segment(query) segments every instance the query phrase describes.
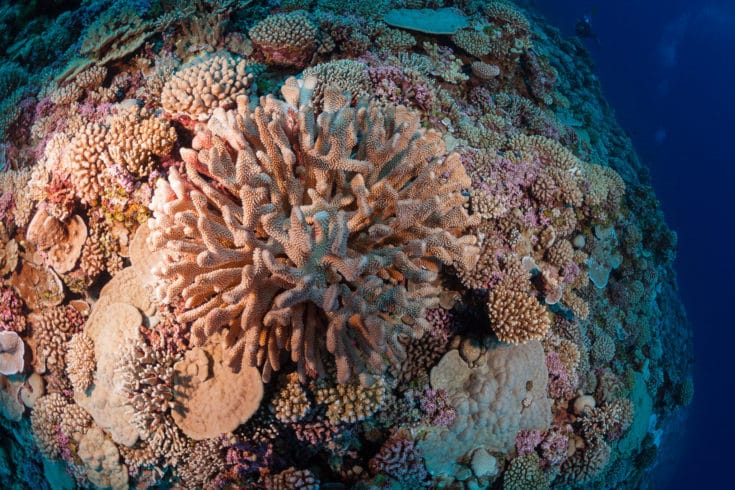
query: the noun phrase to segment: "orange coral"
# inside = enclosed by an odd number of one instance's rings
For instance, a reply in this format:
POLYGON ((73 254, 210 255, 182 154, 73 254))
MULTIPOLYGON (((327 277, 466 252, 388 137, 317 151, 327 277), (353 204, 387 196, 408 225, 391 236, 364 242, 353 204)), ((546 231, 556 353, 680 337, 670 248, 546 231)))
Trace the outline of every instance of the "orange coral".
POLYGON ((193 340, 200 345, 214 332, 228 328, 229 363, 237 368, 244 357, 247 364, 262 367, 264 380, 281 367, 281 349, 289 350, 303 380, 308 372, 323 373, 318 339, 325 338, 327 350, 335 355, 340 382, 347 381, 352 374, 384 371, 386 357, 394 363, 404 355, 399 336, 419 336, 427 327, 422 313, 438 303, 438 291, 430 285, 440 264, 471 268, 478 257, 473 236, 461 236, 463 229, 473 223, 462 206, 467 200, 460 191, 470 183, 457 155, 446 155, 439 133, 420 130, 418 116, 402 107, 384 111, 375 105, 352 107, 342 92, 326 91, 323 112, 317 116, 307 103, 315 82, 310 78, 302 90, 292 78, 283 89, 289 104, 267 96, 253 112, 244 104, 235 112, 216 110, 208 125, 209 130, 198 133, 193 143, 196 150, 181 150, 186 164, 186 179, 173 169, 167 181, 160 181, 153 200, 154 218, 149 242, 154 250, 166 250, 167 259, 158 267, 160 297, 168 303, 184 297, 184 307, 177 320, 192 323, 193 340))

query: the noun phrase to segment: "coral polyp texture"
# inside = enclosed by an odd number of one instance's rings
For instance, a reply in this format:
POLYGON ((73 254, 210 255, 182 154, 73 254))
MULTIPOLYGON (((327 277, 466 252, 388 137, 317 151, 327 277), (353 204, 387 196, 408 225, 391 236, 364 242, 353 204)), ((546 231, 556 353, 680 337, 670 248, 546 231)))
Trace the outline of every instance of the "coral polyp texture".
POLYGON ((253 111, 244 103, 235 111, 215 110, 207 126, 196 133, 192 149, 182 149, 185 177, 172 168, 167 181, 160 181, 152 200, 153 217, 149 242, 153 251, 165 251, 163 261, 154 271, 162 280, 158 293, 163 303, 183 302, 177 321, 191 324, 194 343, 203 344, 211 334, 225 328, 229 362, 237 370, 243 362, 261 368, 265 382, 281 367, 281 349, 289 350, 303 382, 309 373, 324 374, 320 340, 326 340, 326 349, 334 355, 339 382, 347 382, 354 373, 382 374, 387 360, 395 364, 405 357, 399 337, 420 337, 427 328, 424 311, 438 304, 439 289, 432 284, 441 264, 470 270, 476 260, 475 236, 462 234, 473 221, 462 206, 467 200, 461 191, 471 184, 457 153, 447 154, 439 132, 419 130, 419 116, 401 107, 384 110, 372 103, 351 108, 349 95, 327 89, 323 111, 318 114, 306 103, 316 80, 307 78, 302 89, 293 78, 283 88, 289 100, 284 102, 267 95, 253 111))
POLYGON ((0 371, 0 480, 9 488, 467 488, 638 488, 644 485, 672 420, 692 398, 691 337, 673 271, 677 235, 667 228, 642 164, 601 96, 584 47, 511 1, 467 2, 389 2, 208 0, 196 3, 111 1, 57 7, 57 15, 32 18, 36 7, 4 6, 0 34, 0 371))

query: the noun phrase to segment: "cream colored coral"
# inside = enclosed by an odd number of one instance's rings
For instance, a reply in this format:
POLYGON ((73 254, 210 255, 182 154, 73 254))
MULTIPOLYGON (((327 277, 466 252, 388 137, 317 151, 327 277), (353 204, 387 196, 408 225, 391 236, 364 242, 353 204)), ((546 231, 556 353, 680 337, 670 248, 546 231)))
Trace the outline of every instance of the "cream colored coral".
POLYGON ((178 360, 176 356, 162 348, 153 348, 140 338, 131 338, 121 348, 122 354, 118 360, 115 373, 120 381, 121 390, 134 410, 132 421, 146 438, 165 422, 165 417, 173 406, 173 393, 174 363, 178 360))
POLYGON ((80 330, 85 319, 72 307, 67 305, 41 309, 40 311, 34 311, 29 317, 31 322, 33 335, 35 342, 35 351, 34 368, 40 373, 44 373, 48 370, 60 374, 65 372, 65 363, 66 343, 71 339, 72 335, 80 330))
POLYGON ((93 375, 96 368, 96 363, 94 355, 94 345, 91 339, 82 331, 73 335, 71 339, 67 344, 66 361, 66 369, 67 375, 75 391, 84 391, 92 385, 93 381, 93 375))
POLYGON ((25 345, 23 341, 15 331, 0 331, 0 375, 13 375, 23 371, 24 365, 24 361, 25 345))
POLYGON ((320 482, 312 472, 308 469, 300 470, 294 467, 290 467, 266 479, 266 489, 271 490, 318 490, 320 487, 320 482))
POLYGON ((223 454, 226 440, 221 437, 216 437, 196 442, 191 448, 189 453, 182 463, 175 470, 181 481, 194 488, 209 488, 214 476, 225 470, 225 458, 223 454))
POLYGON ((238 372, 234 372, 225 364, 222 340, 219 336, 214 336, 210 344, 187 351, 183 358, 174 365, 174 406, 171 415, 177 426, 190 438, 200 440, 217 436, 223 433, 231 432, 250 418, 259 407, 263 394, 263 387, 257 369, 245 365, 238 372))
POLYGON ((316 403, 327 405, 326 416, 332 424, 343 423, 354 423, 366 419, 375 413, 382 405, 386 395, 386 386, 383 378, 378 378, 371 386, 365 387, 359 384, 340 384, 316 389, 316 403))
POLYGON ((566 267, 574 263, 574 250, 570 241, 565 239, 557 240, 547 251, 547 258, 550 263, 558 267, 566 267))
POLYGON ((248 95, 250 86, 253 82, 253 76, 248 71, 249 62, 241 58, 224 52, 207 55, 195 59, 179 68, 176 72, 165 84, 161 93, 161 103, 164 109, 173 113, 187 114, 192 116, 205 118, 214 108, 233 105, 238 95, 248 95))
POLYGON ((27 192, 28 183, 31 179, 33 168, 26 168, 17 170, 7 169, 0 173, 0 194, 12 194, 14 203, 13 216, 16 226, 23 227, 27 225, 30 219, 33 208, 33 200, 30 193, 27 192))
POLYGON ((114 490, 128 489, 128 474, 126 466, 120 463, 120 454, 115 444, 105 436, 104 432, 96 426, 87 431, 80 441, 77 453, 86 468, 89 481, 98 488, 110 488, 114 490))
POLYGON ((353 375, 378 374, 404 356, 399 336, 419 336, 427 327, 422 311, 438 302, 438 290, 431 284, 441 263, 469 269, 478 261, 474 235, 463 235, 465 228, 477 221, 466 214, 462 190, 471 184, 457 154, 447 154, 439 132, 421 130, 419 117, 402 106, 384 109, 374 104, 355 107, 344 93, 327 88, 323 110, 318 116, 309 102, 316 81, 308 77, 301 87, 293 78, 283 87, 286 103, 268 95, 255 110, 241 103, 236 111, 215 110, 207 128, 195 136, 192 149, 182 149, 187 176, 172 168, 167 180, 159 180, 152 202, 155 218, 149 221, 151 250, 166 254, 154 271, 161 279, 157 294, 166 304, 185 299, 178 321, 192 324, 192 340, 201 345, 215 332, 227 329, 228 362, 236 368, 243 364, 261 367, 265 381, 280 368, 282 349, 288 349, 303 381, 308 372, 324 373, 318 339, 326 337, 326 347, 336 358, 339 381, 345 382, 353 375))
POLYGON ((317 39, 319 32, 318 26, 314 23, 308 13, 302 10, 271 15, 259 22, 249 30, 249 35, 255 46, 261 50, 261 54, 265 56, 267 62, 281 65, 303 67, 311 58, 316 50, 318 44, 317 39))
POLYGON ((500 75, 500 68, 496 65, 485 63, 480 61, 476 61, 471 64, 471 70, 474 75, 482 80, 492 80, 500 75))
POLYGON ((495 288, 488 294, 488 311, 491 324, 494 332, 501 341, 512 343, 524 343, 530 340, 539 340, 545 336, 550 326, 549 314, 544 306, 539 303, 537 299, 525 293, 502 288, 495 288))
POLYGON ((573 292, 570 288, 566 288, 562 296, 562 303, 570 309, 575 316, 581 320, 585 320, 589 314, 589 306, 586 301, 573 292))
POLYGON ((104 124, 88 122, 75 134, 66 150, 64 161, 64 165, 70 172, 70 180, 77 196, 83 202, 87 204, 96 203, 105 190, 111 183, 111 177, 107 169, 110 163, 110 158, 106 150, 108 129, 104 124))
POLYGON ((53 267, 56 272, 65 273, 73 270, 81 254, 83 246, 87 238, 87 225, 79 215, 73 215, 64 222, 49 214, 48 209, 39 209, 29 224, 26 234, 27 239, 35 244, 40 252, 44 253, 45 262, 53 267))
POLYGON ((102 83, 107 75, 107 70, 104 66, 94 65, 77 74, 74 78, 65 85, 59 86, 55 84, 49 87, 45 90, 49 98, 54 104, 61 105, 68 105, 78 100, 85 92, 89 92, 101 86, 102 83))
POLYGON ((93 387, 85 391, 74 391, 74 400, 91 414, 97 424, 111 435, 114 441, 120 444, 131 446, 139 439, 140 431, 132 422, 133 410, 128 404, 127 396, 120 390, 115 371, 115 367, 121 356, 120 347, 128 338, 140 336, 139 328, 143 320, 139 311, 128 303, 116 303, 114 299, 101 297, 95 306, 85 326, 84 332, 95 344, 96 374, 93 387))
POLYGON ((483 32, 472 29, 464 29, 451 36, 453 42, 462 49, 471 55, 479 58, 490 53, 492 46, 491 40, 489 36, 483 32))
POLYGON ((68 404, 62 395, 58 393, 51 393, 40 398, 35 402, 31 417, 31 427, 36 441, 42 454, 49 459, 58 459, 61 453, 61 448, 59 444, 58 428, 68 404))
POLYGON ((93 424, 92 417, 80 406, 71 402, 65 408, 60 420, 59 427, 60 432, 73 441, 78 443, 84 435, 93 424))
POLYGON ((370 79, 367 74, 367 65, 361 62, 349 59, 342 59, 319 64, 306 68, 303 72, 303 77, 314 76, 318 81, 312 100, 315 105, 321 106, 325 87, 328 85, 335 87, 341 91, 350 93, 352 97, 357 98, 366 95, 371 87, 370 79))
POLYGON ((149 173, 154 162, 154 157, 160 157, 170 153, 177 139, 175 130, 167 120, 154 115, 146 109, 135 104, 125 106, 119 106, 118 113, 112 117, 109 125, 108 142, 108 151, 112 161, 123 166, 132 174, 139 177, 145 176, 149 173))
POLYGON ((286 424, 296 422, 302 419, 306 414, 310 408, 310 403, 305 390, 295 374, 289 375, 287 383, 273 400, 272 404, 275 415, 277 419, 286 424))

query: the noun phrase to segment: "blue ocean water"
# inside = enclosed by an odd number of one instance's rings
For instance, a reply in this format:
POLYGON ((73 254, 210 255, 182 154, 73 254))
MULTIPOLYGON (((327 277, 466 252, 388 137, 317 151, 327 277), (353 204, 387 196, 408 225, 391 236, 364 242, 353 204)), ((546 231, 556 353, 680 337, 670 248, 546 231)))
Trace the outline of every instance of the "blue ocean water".
POLYGON ((571 35, 576 21, 583 15, 589 14, 600 43, 590 39, 585 41, 593 59, 605 94, 623 127, 631 136, 642 160, 651 169, 652 181, 670 227, 677 231, 679 239, 677 265, 680 289, 694 333, 695 355, 695 397, 661 459, 654 480, 655 488, 732 488, 731 465, 735 435, 735 421, 732 416, 735 387, 731 366, 735 333, 733 327, 731 282, 735 272, 731 249, 735 220, 732 213, 732 185, 735 169, 732 149, 735 109, 732 84, 735 77, 735 4, 732 0, 710 1, 638 1, 598 2, 555 0, 536 2, 536 7, 552 22, 571 35))

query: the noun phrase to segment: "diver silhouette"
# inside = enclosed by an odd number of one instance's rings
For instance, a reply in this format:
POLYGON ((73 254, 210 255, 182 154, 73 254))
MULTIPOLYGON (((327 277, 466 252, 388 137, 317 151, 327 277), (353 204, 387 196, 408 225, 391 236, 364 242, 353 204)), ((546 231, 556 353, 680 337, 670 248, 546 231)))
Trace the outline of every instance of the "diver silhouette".
POLYGON ((600 43, 598 36, 594 31, 591 24, 591 15, 585 14, 579 19, 575 25, 575 31, 576 35, 580 38, 586 38, 593 39, 599 47, 600 43))

